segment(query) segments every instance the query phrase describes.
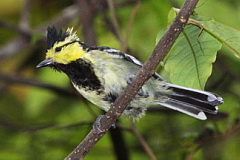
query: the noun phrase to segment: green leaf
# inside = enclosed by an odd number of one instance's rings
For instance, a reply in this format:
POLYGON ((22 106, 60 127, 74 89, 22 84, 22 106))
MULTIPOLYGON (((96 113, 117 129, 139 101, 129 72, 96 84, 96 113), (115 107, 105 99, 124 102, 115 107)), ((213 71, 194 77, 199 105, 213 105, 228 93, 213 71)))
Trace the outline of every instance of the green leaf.
POLYGON ((190 19, 190 22, 193 22, 199 24, 203 27, 204 30, 224 44, 233 51, 234 54, 239 58, 240 58, 240 31, 237 30, 233 28, 215 21, 212 19, 206 19, 205 17, 199 16, 195 16, 190 19))
POLYGON ((207 80, 211 74, 212 70, 212 63, 216 60, 216 56, 217 52, 223 45, 216 39, 205 31, 201 32, 199 27, 192 25, 187 25, 184 30, 179 36, 175 42, 172 48, 164 60, 165 65, 164 66, 165 70, 170 73, 170 79, 172 83, 183 86, 193 88, 200 89, 204 89, 207 80))
POLYGON ((168 15, 168 25, 170 25, 174 19, 176 17, 177 13, 176 9, 172 7, 169 12, 168 15))

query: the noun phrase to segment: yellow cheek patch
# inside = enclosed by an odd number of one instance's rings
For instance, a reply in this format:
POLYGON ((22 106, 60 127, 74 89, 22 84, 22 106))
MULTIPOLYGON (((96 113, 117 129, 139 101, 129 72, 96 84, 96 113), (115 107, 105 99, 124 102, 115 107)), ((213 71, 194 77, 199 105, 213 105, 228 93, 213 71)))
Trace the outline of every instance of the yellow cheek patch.
MULTIPOLYGON (((51 49, 47 51, 46 56, 46 58, 52 58, 54 62, 65 64, 67 64, 80 58, 87 52, 83 50, 83 48, 79 45, 80 44, 76 42, 71 44, 70 44, 63 47, 60 52, 55 52, 55 48, 58 47, 65 45, 61 43, 59 43, 51 49)), ((65 43, 66 45, 66 42, 65 43)))

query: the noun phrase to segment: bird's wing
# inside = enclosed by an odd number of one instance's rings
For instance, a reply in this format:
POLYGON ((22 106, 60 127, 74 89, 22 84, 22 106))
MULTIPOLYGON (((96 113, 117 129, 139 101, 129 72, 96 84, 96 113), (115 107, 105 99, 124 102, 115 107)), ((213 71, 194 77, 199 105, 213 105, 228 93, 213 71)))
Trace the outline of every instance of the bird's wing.
MULTIPOLYGON (((112 55, 113 55, 114 58, 120 58, 132 63, 140 67, 144 66, 143 65, 143 63, 134 57, 128 54, 122 52, 116 49, 111 48, 107 47, 98 47, 98 50, 100 50, 108 53, 112 55)), ((163 80, 163 79, 160 75, 155 72, 153 75, 154 78, 161 80, 163 80)))

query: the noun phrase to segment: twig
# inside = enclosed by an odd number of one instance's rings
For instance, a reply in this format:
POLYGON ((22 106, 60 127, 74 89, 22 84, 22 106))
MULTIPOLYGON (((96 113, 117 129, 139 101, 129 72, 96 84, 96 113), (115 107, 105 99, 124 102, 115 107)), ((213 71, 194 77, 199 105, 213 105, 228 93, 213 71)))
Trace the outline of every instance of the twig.
POLYGON ((28 36, 29 36, 29 32, 27 32, 24 30, 23 30, 14 24, 7 22, 6 22, 2 20, 0 20, 0 27, 3 27, 9 30, 15 31, 23 35, 28 36))
POLYGON ((36 132, 41 130, 52 129, 66 129, 73 128, 85 125, 90 126, 92 125, 92 122, 90 121, 86 121, 84 122, 80 122, 71 124, 63 125, 51 124, 53 125, 47 125, 40 127, 34 127, 26 129, 23 131, 32 132, 36 132))
MULTIPOLYGON (((134 4, 136 4, 136 2, 139 2, 139 0, 124 0, 126 1, 116 2, 116 8, 118 8, 128 6, 134 4)), ((146 0, 141 0, 141 1, 145 1, 146 0)))
POLYGON ((203 134, 201 138, 200 139, 198 138, 195 142, 195 144, 197 144, 196 148, 191 152, 190 151, 188 155, 186 155, 185 160, 189 160, 192 159, 192 158, 196 152, 202 148, 202 147, 206 146, 210 143, 222 141, 224 139, 226 139, 232 136, 240 133, 240 123, 236 123, 234 124, 223 133, 222 134, 214 135, 211 132, 209 133, 206 132, 210 132, 205 130, 204 130, 202 134, 203 134), (205 131, 206 133, 204 133, 205 131))
POLYGON ((132 132, 136 137, 141 144, 143 148, 148 155, 151 160, 157 160, 157 159, 152 150, 143 137, 136 129, 135 124, 133 123, 131 128, 132 132))
POLYGON ((115 10, 114 4, 112 0, 107 0, 107 2, 110 12, 112 23, 115 31, 120 42, 122 50, 123 48, 124 50, 123 46, 126 46, 125 42, 121 34, 120 28, 118 22, 116 15, 115 10))
MULTIPOLYGON (((52 20, 35 29, 34 29, 32 33, 24 31, 24 34, 29 35, 29 37, 34 33, 40 33, 44 35, 45 31, 48 26, 53 24, 57 27, 61 28, 66 25, 70 23, 72 20, 76 18, 79 13, 79 8, 76 4, 66 8, 56 17, 52 20)), ((11 41, 7 43, 2 46, 0 46, 0 60, 3 60, 9 57, 14 55, 20 51, 22 51, 27 48, 31 45, 30 40, 30 38, 23 36, 18 36, 11 41)), ((21 27, 20 30, 21 32, 21 27)))
POLYGON ((92 122, 88 121, 75 123, 71 124, 64 125, 54 124, 50 124, 42 125, 37 127, 27 126, 23 124, 19 123, 12 122, 8 120, 8 121, 5 119, 3 115, 0 115, 0 126, 5 128, 6 129, 16 131, 31 132, 35 132, 48 129, 67 129, 81 126, 85 125, 89 126, 92 125, 92 122))
POLYGON ((20 28, 25 31, 30 31, 29 16, 30 10, 31 0, 25 0, 21 13, 19 25, 19 29, 20 28))
POLYGON ((94 4, 94 0, 88 0, 90 1, 82 0, 78 0, 78 4, 80 9, 80 16, 82 27, 82 31, 85 43, 92 46, 96 46, 97 42, 96 41, 96 36, 94 28, 94 21, 96 10, 96 5, 94 4))
POLYGON ((69 90, 54 86, 49 84, 43 83, 34 79, 19 77, 21 76, 11 75, 0 73, 0 80, 1 80, 7 83, 14 83, 28 85, 37 87, 42 88, 43 88, 53 91, 58 94, 61 94, 67 96, 73 97, 77 97, 77 94, 72 93, 74 92, 69 91, 69 90))
POLYGON ((127 27, 127 29, 125 35, 125 42, 123 47, 122 45, 123 51, 124 52, 126 52, 128 47, 127 45, 128 45, 129 38, 131 31, 134 20, 137 12, 140 6, 140 4, 141 0, 138 0, 130 15, 129 20, 127 27))
POLYGON ((154 74, 155 70, 159 63, 168 52, 171 48, 175 40, 178 36, 192 13, 198 1, 199 0, 186 0, 186 1, 178 14, 167 31, 165 33, 153 51, 153 52, 148 60, 140 70, 135 78, 133 78, 132 83, 127 86, 122 94, 118 97, 114 103, 102 119, 101 118, 100 124, 102 132, 96 129, 92 129, 82 142, 75 148, 73 152, 68 155, 65 159, 68 160, 79 159, 83 159, 86 155, 92 148, 106 133, 106 132, 112 125, 120 116, 127 106, 137 93, 138 91, 149 78, 154 74))
POLYGON ((198 8, 199 8, 203 6, 207 1, 208 0, 206 0, 203 2, 198 6, 195 7, 198 8))
POLYGON ((183 159, 187 160, 191 160, 194 155, 201 149, 201 145, 198 145, 194 150, 187 154, 185 158, 183 159))
POLYGON ((105 7, 106 5, 104 0, 101 0, 98 6, 100 12, 103 17, 104 22, 108 28, 117 39, 119 39, 115 30, 112 22, 107 15, 106 7, 105 7))
MULTIPOLYGON (((84 41, 87 44, 93 46, 97 46, 96 36, 94 26, 94 20, 97 7, 94 5, 94 1, 96 0, 88 0, 90 1, 83 0, 79 0, 78 2, 80 9, 81 12, 80 17, 82 26, 82 30, 84 41)), ((121 159, 127 160, 129 159, 129 155, 128 152, 124 139, 123 135, 120 128, 118 128, 110 130, 110 134, 111 140, 116 157, 117 160, 123 160, 121 159)), ((89 112, 92 116, 93 117, 96 119, 97 116, 96 115, 86 101, 84 101, 89 112)))

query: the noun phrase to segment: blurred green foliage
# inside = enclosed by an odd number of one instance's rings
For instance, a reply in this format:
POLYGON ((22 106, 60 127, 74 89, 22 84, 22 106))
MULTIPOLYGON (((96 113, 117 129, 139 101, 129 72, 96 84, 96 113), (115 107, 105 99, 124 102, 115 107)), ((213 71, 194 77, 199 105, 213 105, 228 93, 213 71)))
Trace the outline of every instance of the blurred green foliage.
MULTIPOLYGON (((26 40, 28 45, 11 54, 2 49, 9 43, 13 43, 16 37, 23 36, 18 29, 22 29, 19 25, 24 16, 22 8, 29 0, 10 0, 6 2, 2 0, 0 4, 0 100, 0 159, 14 160, 39 159, 63 159, 74 149, 90 130, 95 118, 103 112, 95 106, 85 100, 74 91, 67 77, 48 68, 38 70, 34 67, 44 58, 46 49, 46 26, 54 24, 53 20, 57 19, 60 13, 67 14, 63 10, 72 5, 80 6, 83 1, 47 0, 39 0, 31 1, 27 17, 31 36, 23 39, 24 43, 18 47, 24 46, 26 40), (39 82, 63 89, 72 94, 60 93, 53 89, 47 89, 38 85, 32 85, 32 82, 39 82)), ((238 159, 240 144, 240 61, 228 50, 224 48, 218 52, 217 61, 213 66, 212 74, 207 83, 205 89, 218 94, 224 98, 224 104, 219 107, 220 114, 205 121, 200 121, 177 112, 155 111, 149 111, 145 117, 136 122, 136 128, 140 132, 151 148, 158 159, 171 160, 193 159, 198 160, 227 160, 238 159)), ((183 4, 183 0, 142 0, 138 9, 132 25, 130 35, 126 35, 129 18, 137 2, 138 1, 118 0, 114 2, 116 6, 116 14, 123 37, 129 36, 129 52, 144 62, 151 53, 155 45, 155 40, 158 33, 167 26, 168 13, 171 7, 179 8, 183 4)), ((205 1, 200 1, 196 10, 199 14, 214 18, 217 21, 240 30, 240 17, 239 13, 240 1, 236 0, 217 0, 205 1)), ((120 49, 120 43, 107 26, 102 12, 94 10, 94 29, 98 44, 120 49)), ((91 160, 105 160, 116 159, 112 140, 109 133, 97 143, 84 159, 91 160)), ((139 141, 131 131, 122 128, 121 131, 129 153, 129 160, 145 160, 149 159, 139 141)), ((85 38, 83 32, 83 21, 78 14, 69 24, 64 21, 59 22, 64 28, 74 26, 81 39, 85 38)), ((118 122, 126 127, 132 126, 128 118, 121 118, 118 122)), ((168 74, 160 66, 159 71, 164 78, 168 80, 168 74)), ((105 4, 106 14, 109 17, 109 12, 105 4)), ((90 6, 92 13, 95 8, 90 6)), ((97 6, 102 3, 93 3, 97 6)))

